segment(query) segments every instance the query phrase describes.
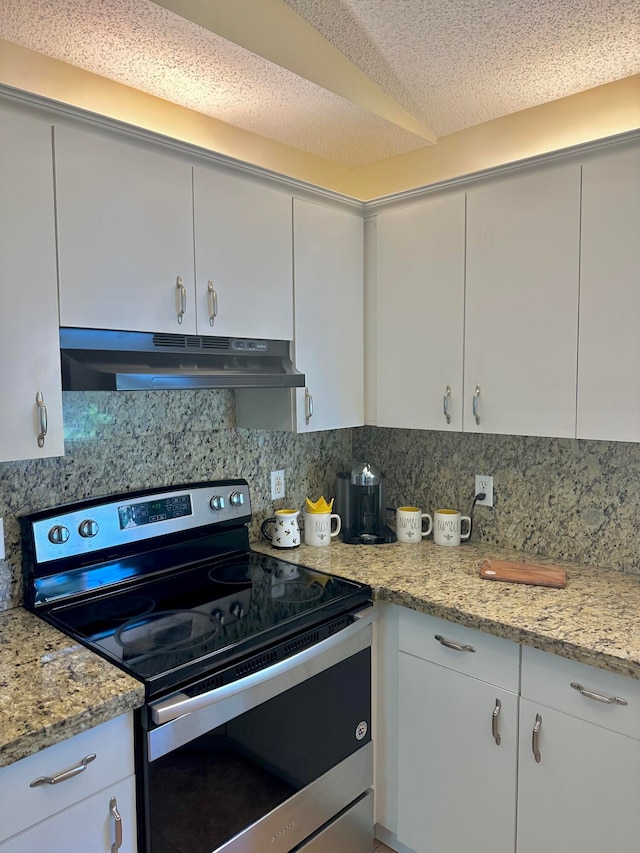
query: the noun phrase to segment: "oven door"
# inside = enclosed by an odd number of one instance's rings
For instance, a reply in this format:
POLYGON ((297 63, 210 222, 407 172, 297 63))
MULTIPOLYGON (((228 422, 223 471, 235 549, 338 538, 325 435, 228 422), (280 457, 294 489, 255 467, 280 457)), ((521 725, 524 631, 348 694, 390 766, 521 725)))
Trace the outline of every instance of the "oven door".
POLYGON ((152 703, 148 711, 156 725, 146 735, 143 781, 145 847, 147 853, 286 853, 293 850, 328 851, 334 849, 332 825, 349 827, 349 853, 368 853, 372 848, 373 825, 367 792, 372 783, 371 702, 371 648, 374 611, 368 607, 349 627, 289 658, 228 685, 192 698, 182 694, 152 703))

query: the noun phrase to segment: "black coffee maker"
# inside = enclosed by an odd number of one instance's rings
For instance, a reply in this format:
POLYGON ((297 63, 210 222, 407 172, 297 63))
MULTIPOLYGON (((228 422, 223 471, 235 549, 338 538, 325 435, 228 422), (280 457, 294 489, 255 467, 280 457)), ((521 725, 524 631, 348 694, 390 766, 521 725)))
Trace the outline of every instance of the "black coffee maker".
POLYGON ((396 542, 396 534, 386 525, 385 478, 371 463, 363 462, 355 465, 350 473, 342 472, 337 475, 336 492, 333 511, 340 515, 342 523, 341 537, 346 544, 380 544, 396 542))

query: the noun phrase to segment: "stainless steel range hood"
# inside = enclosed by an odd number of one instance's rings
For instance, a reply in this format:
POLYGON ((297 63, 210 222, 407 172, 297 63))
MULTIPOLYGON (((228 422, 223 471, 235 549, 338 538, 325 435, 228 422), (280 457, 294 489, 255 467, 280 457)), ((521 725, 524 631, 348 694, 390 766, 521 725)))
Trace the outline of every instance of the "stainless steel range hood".
POLYGON ((304 387, 305 376, 294 369, 290 356, 289 341, 157 333, 130 332, 72 328, 60 328, 63 390, 143 390, 235 388, 279 388, 304 387))

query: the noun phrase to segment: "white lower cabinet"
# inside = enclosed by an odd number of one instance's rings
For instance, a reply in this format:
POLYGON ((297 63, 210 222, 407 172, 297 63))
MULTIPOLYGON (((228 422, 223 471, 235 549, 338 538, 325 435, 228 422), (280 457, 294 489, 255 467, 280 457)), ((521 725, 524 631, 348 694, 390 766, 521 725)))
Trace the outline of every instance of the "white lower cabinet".
POLYGON ((515 831, 517 713, 518 695, 401 652, 399 658, 400 705, 399 716, 398 840, 418 853, 473 851, 477 853, 512 853, 515 831), (496 739, 492 732, 492 724, 497 727, 496 739))
POLYGON ((135 812, 135 778, 131 776, 119 782, 0 844, 0 853, 35 853, 40 850, 49 853, 109 853, 118 851, 129 853, 137 850, 135 812), (116 814, 119 815, 121 836, 118 836, 116 814))
POLYGON ((41 850, 51 853, 134 853, 137 849, 136 809, 132 717, 125 714, 32 755, 6 767, 0 768, 0 798, 2 818, 0 822, 0 853, 34 853, 41 850))
POLYGON ((399 638, 398 779, 397 840, 416 853, 458 853, 472 850, 476 853, 513 853, 515 834, 519 646, 512 643, 411 611, 400 612, 399 638))
POLYGON ((605 849, 629 852, 637 850, 640 831, 640 681, 524 646, 522 652, 517 644, 403 608, 381 607, 380 636, 386 637, 382 657, 378 718, 384 724, 377 755, 377 836, 402 853, 601 853, 605 849), (396 673, 390 665, 393 630, 396 636, 396 673), (395 805, 390 794, 396 786, 395 805))
POLYGON ((637 851, 640 835, 640 717, 640 682, 528 648, 523 648, 522 689, 519 757, 517 853, 600 853, 604 850, 637 851), (583 687, 581 693, 572 684, 583 687), (618 704, 616 697, 628 704, 618 704))

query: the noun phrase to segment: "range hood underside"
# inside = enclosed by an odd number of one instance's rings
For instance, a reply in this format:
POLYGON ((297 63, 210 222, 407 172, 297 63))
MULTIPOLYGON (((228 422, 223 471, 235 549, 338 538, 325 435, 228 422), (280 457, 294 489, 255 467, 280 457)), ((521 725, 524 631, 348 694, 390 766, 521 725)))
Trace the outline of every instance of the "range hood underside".
POLYGON ((289 356, 289 342, 249 339, 175 335, 61 328, 62 390, 151 390, 265 388, 304 387, 305 376, 296 371, 289 356))

